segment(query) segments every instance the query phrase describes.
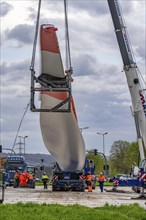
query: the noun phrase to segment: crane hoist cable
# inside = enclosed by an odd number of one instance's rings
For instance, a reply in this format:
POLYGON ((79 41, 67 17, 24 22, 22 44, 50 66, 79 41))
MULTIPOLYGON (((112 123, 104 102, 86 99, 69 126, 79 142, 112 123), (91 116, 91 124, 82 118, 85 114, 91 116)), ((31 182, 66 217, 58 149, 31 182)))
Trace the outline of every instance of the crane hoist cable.
MULTIPOLYGON (((68 20, 67 9, 68 5, 68 1, 66 0, 64 0, 64 5, 65 21, 65 30, 66 34, 65 32, 66 46, 66 56, 67 68, 69 65, 69 69, 73 69, 71 68, 72 66, 71 61, 70 44, 69 35, 68 20)), ((33 48, 32 57, 30 69, 32 71, 34 71, 35 57, 36 52, 37 40, 38 35, 39 23, 40 17, 41 1, 43 0, 39 0, 38 9, 37 18, 36 25, 35 34, 33 48)))
MULTIPOLYGON (((40 12, 41 4, 41 0, 39 0, 38 9, 37 19, 35 33, 33 48, 32 57, 30 69, 34 75, 35 72, 34 70, 35 58, 36 50, 37 42, 38 30, 39 26, 40 12)), ((18 128, 15 138, 12 148, 12 152, 13 151, 16 144, 16 142, 18 135, 19 132, 24 118, 30 104, 29 102, 26 107, 22 117, 19 125, 18 128)))
POLYGON ((66 62, 67 68, 71 70, 72 72, 71 54, 70 49, 70 42, 69 35, 68 20, 68 12, 67 14, 68 6, 68 1, 66 0, 64 0, 64 6, 65 20, 65 32, 66 46, 66 62))
POLYGON ((38 9, 37 18, 36 25, 35 34, 33 48, 32 57, 30 69, 32 71, 34 71, 35 57, 36 52, 37 40, 38 35, 39 23, 40 16, 41 2, 43 0, 39 0, 38 9))

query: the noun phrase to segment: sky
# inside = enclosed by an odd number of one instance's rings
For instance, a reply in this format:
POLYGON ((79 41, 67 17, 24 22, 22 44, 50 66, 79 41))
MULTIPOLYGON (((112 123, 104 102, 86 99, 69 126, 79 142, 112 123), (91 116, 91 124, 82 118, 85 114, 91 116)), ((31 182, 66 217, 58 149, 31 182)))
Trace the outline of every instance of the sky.
MULTIPOLYGON (((85 143, 86 150, 97 148, 101 153, 103 150, 103 136, 96 133, 109 133, 104 136, 104 144, 106 155, 109 155, 110 149, 114 141, 123 140, 131 143, 137 139, 134 121, 130 108, 131 104, 131 100, 120 54, 107 1, 105 0, 70 0, 68 3, 68 17, 71 55, 73 70, 73 77, 72 90, 76 108, 79 128, 90 127, 87 129, 83 129, 82 132, 85 143)), ((1 33, 0 69, 1 73, 0 84, 1 87, 0 92, 0 125, 1 129, 0 144, 5 148, 12 148, 14 143, 18 128, 26 107, 30 100, 30 86, 31 74, 29 70, 31 62, 33 44, 38 4, 38 0, 1 0, 0 5, 0 12, 1 19, 0 23, 1 33)), ((146 56, 146 33, 145 29, 146 13, 146 0, 119 0, 130 39, 135 59, 140 70, 146 80, 146 64, 145 60, 146 56)), ((57 33, 65 70, 66 65, 64 11, 64 5, 62 0, 42 0, 40 19, 40 24, 54 24, 58 29, 57 33)), ((41 134, 39 119, 39 113, 33 113, 28 109, 23 121, 18 135, 23 137, 28 136, 25 140, 25 149, 26 153, 49 153, 44 145, 41 134)), ((35 63, 36 76, 40 74, 40 57, 39 38, 38 41, 35 63)), ((14 150, 18 152, 20 138, 17 138, 14 150)), ((23 143, 24 138, 20 139, 23 143)))

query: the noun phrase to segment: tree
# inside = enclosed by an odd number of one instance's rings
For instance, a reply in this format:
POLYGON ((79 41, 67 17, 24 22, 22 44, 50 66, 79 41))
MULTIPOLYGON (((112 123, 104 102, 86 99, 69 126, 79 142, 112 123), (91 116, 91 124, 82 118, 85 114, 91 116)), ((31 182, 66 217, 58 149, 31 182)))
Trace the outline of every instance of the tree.
POLYGON ((102 155, 98 154, 98 150, 97 153, 97 155, 94 155, 94 149, 92 150, 87 153, 87 157, 88 159, 92 159, 94 161, 95 169, 95 174, 99 174, 100 172, 104 172, 103 168, 104 164, 105 164, 104 159, 102 155))
POLYGON ((110 164, 112 171, 111 173, 113 174, 120 173, 128 173, 129 169, 129 167, 127 167, 127 163, 125 159, 126 157, 127 159, 127 153, 129 146, 130 148, 130 143, 126 141, 124 141, 118 140, 120 141, 115 141, 111 147, 110 154, 110 164))
POLYGON ((140 159, 140 157, 138 143, 136 142, 132 142, 129 147, 127 151, 126 157, 125 159, 127 166, 128 168, 129 166, 129 174, 131 171, 131 169, 133 162, 136 162, 137 165, 139 165, 140 159))

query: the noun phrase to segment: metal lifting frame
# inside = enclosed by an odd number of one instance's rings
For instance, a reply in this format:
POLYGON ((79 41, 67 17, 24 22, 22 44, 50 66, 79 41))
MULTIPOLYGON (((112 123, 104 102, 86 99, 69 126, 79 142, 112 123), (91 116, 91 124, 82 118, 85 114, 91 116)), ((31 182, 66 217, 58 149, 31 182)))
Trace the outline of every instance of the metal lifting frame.
MULTIPOLYGON (((30 110, 33 112, 70 112, 71 110, 71 84, 72 78, 71 76, 73 72, 71 65, 70 65, 70 67, 67 74, 64 79, 60 79, 55 78, 55 80, 49 79, 41 79, 40 77, 36 77, 35 74, 34 66, 35 60, 35 56, 36 50, 37 40, 39 25, 40 12, 41 4, 41 0, 39 0, 38 9, 37 19, 36 24, 35 35, 33 48, 32 59, 30 68, 31 74, 31 91, 30 106, 30 110), (42 91, 55 92, 66 92, 68 95, 68 97, 62 101, 61 99, 60 103, 55 106, 51 108, 44 109, 40 108, 36 108, 35 103, 35 92, 44 92, 42 91), (66 107, 63 109, 59 107, 61 107, 67 103, 68 105, 66 109, 66 107), (40 87, 35 87, 36 83, 39 83, 40 87)), ((67 1, 64 1, 65 6, 65 18, 67 22, 66 4, 65 3, 67 1)), ((68 50, 69 52, 69 38, 68 33, 67 31, 68 50)), ((68 32, 68 25, 66 25, 67 30, 68 32)), ((70 64, 71 64, 71 62, 70 60, 70 64)), ((70 52, 69 55, 70 57, 70 52)))
POLYGON ((70 69, 68 75, 62 80, 49 80, 47 79, 42 81, 42 80, 35 76, 35 72, 34 69, 30 69, 31 71, 31 93, 30 106, 30 110, 33 112, 70 112, 71 110, 71 79, 72 69, 70 69), (36 108, 35 103, 35 92, 44 92, 42 91, 51 92, 66 92, 68 95, 68 97, 62 101, 61 99, 59 103, 59 104, 51 108, 44 109, 42 108, 36 108), (67 103, 67 108, 63 109, 59 107, 61 107, 67 103), (40 83, 38 84, 42 86, 40 88, 35 86, 36 83, 40 83))

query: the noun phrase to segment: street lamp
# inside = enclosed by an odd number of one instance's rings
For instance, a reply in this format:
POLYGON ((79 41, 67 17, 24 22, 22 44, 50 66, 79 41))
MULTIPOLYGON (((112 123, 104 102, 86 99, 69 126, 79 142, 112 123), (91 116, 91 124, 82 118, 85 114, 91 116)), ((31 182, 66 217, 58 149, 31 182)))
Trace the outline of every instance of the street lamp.
POLYGON ((84 128, 80 128, 81 134, 84 129, 89 129, 89 127, 82 127, 84 128))
POLYGON ((105 150, 104 141, 104 137, 107 133, 108 135, 108 132, 103 133, 97 132, 96 134, 102 135, 103 137, 103 153, 105 156, 105 150))

